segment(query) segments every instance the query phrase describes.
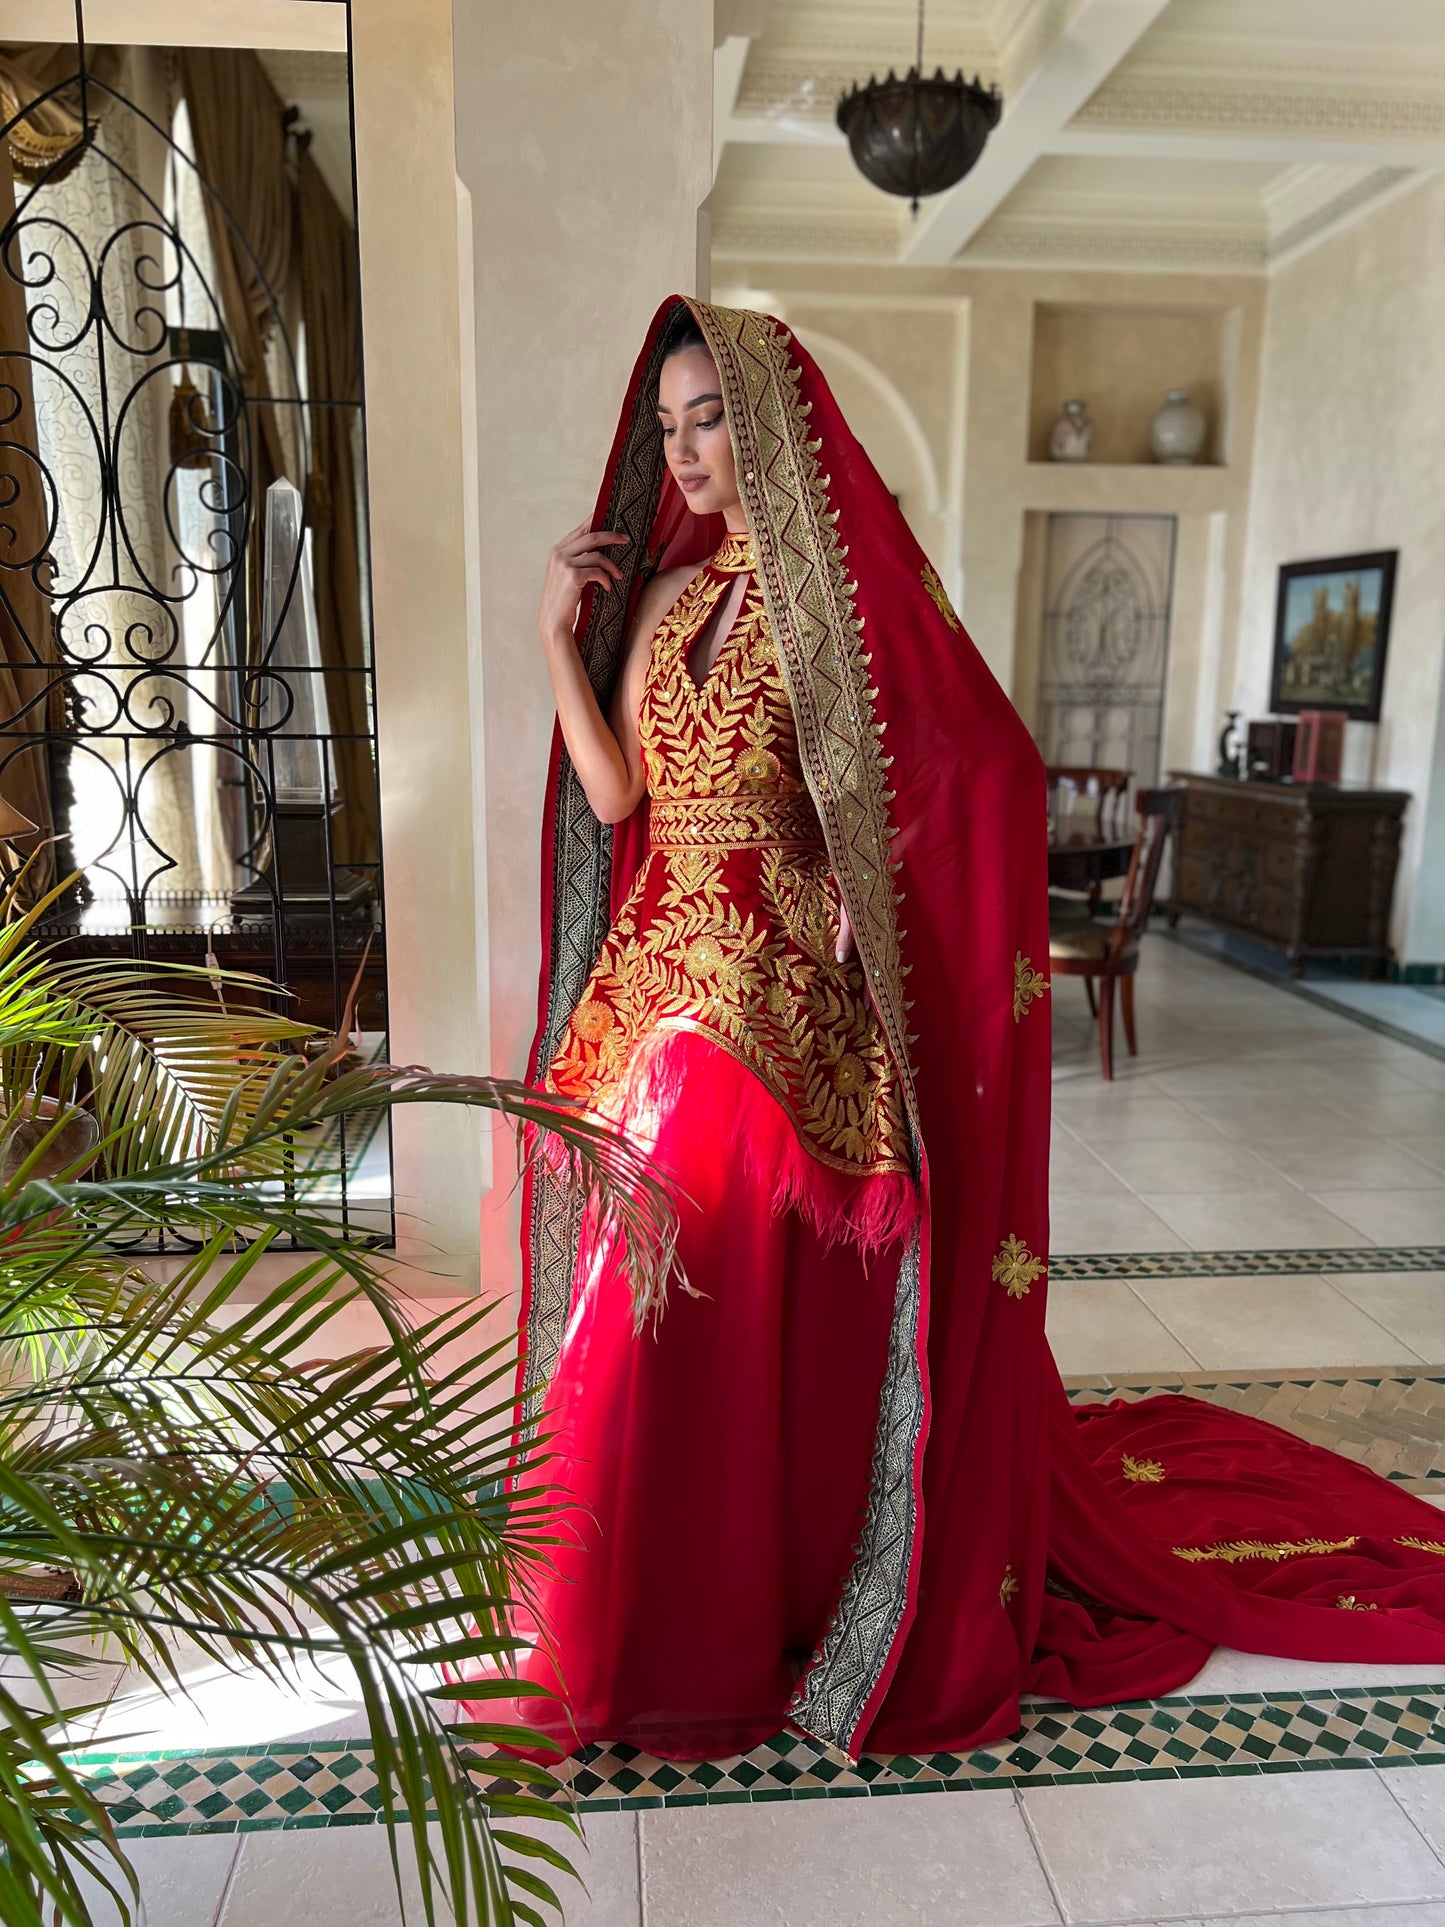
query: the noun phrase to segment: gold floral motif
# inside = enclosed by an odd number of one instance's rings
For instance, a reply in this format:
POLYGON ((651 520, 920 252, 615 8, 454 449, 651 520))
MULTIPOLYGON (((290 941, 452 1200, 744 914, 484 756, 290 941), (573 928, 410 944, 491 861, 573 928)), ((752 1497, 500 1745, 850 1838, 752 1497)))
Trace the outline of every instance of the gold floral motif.
POLYGON ((1351 1549, 1358 1543, 1358 1534, 1339 1540, 1312 1538, 1295 1541, 1267 1542, 1244 1540, 1217 1543, 1206 1547, 1173 1547, 1174 1555, 1192 1563, 1214 1561, 1233 1563, 1255 1560, 1262 1560, 1274 1563, 1293 1556, 1330 1554, 1351 1549))
POLYGON ((841 1096, 849 1096, 864 1088, 868 1075, 866 1067, 859 1058, 851 1054, 844 1054, 833 1069, 833 1087, 841 1096))
POLYGON ((740 573, 751 571, 754 566, 752 539, 750 533, 744 532, 740 534, 729 532, 712 558, 710 567, 728 573, 740 573))
POLYGON ((1034 1000, 1048 993, 1050 986, 1043 974, 1032 967, 1031 959, 1017 951, 1014 963, 1013 1017, 1016 1024, 1028 1010, 1034 1000))
POLYGON ((691 940, 684 948, 682 955, 683 968, 693 977, 702 978, 714 977, 724 970, 728 961, 727 953, 717 937, 708 932, 691 940))
POLYGON ((588 1042, 597 1043, 612 1030, 616 1021, 612 1012, 606 1004, 593 998, 587 998, 578 1006, 572 1021, 577 1034, 588 1042))
POLYGON ((999 1589, 1000 1604, 1007 1611, 1010 1602, 1020 1592, 1020 1584, 1010 1561, 1006 1565, 999 1589))
POLYGON ((1131 1482, 1154 1484, 1163 1482, 1166 1477, 1166 1470, 1162 1463, 1156 1460, 1131 1457, 1127 1452, 1120 1455, 1124 1477, 1131 1482))
POLYGON ((838 904, 816 810, 802 782, 791 710, 760 597, 751 585, 712 672, 699 690, 687 670, 688 647, 710 618, 724 584, 711 566, 689 584, 655 633, 639 716, 650 790, 649 855, 613 927, 548 1073, 551 1087, 608 1111, 625 1105, 624 1088, 638 1044, 657 1031, 702 1032, 752 1070, 786 1107, 809 1150, 835 1168, 860 1175, 911 1170, 900 1080, 857 962, 836 962, 838 904))
POLYGON ((1003 1285, 1009 1296, 1017 1299, 1028 1295, 1033 1284, 1046 1269, 1045 1261, 1034 1256, 1025 1242, 1011 1234, 1003 1240, 993 1262, 991 1274, 993 1281, 1003 1285))
POLYGON ((1396 1538, 1395 1543, 1404 1547, 1445 1557, 1445 1542, 1429 1540, 1413 1536, 1404 1536, 1396 1538))
POLYGON ((1336 1607, 1341 1610, 1360 1611, 1375 1611, 1379 1609, 1376 1602, 1360 1602, 1354 1594, 1339 1596, 1336 1601, 1336 1607))
POLYGON ((761 785, 775 783, 781 771, 780 759, 771 750, 755 747, 747 750, 737 759, 736 772, 741 782, 748 785, 761 785))
POLYGON ((925 563, 921 571, 921 579, 927 592, 950 628, 956 631, 961 628, 960 621, 951 604, 942 582, 935 569, 929 564, 925 563))

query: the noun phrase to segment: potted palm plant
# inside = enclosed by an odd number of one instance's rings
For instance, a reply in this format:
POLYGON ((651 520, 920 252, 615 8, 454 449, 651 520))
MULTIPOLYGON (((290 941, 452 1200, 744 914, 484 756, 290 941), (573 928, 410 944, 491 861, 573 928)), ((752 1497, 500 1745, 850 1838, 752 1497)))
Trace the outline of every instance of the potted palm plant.
POLYGON ((426 1921, 541 1923, 556 1908, 574 1823, 544 1767, 499 1754, 518 1734, 504 1722, 454 1721, 455 1701, 515 1698, 508 1608, 556 1527, 547 1504, 517 1499, 504 1475, 522 1450, 514 1425, 511 1340, 490 1335, 487 1304, 418 1316, 387 1287, 384 1252, 348 1233, 333 1208, 338 1131, 373 1126, 398 1104, 443 1102, 498 1112, 538 1134, 625 1228, 640 1266, 668 1264, 669 1200, 631 1142, 522 1085, 360 1063, 344 1039, 308 1051, 254 979, 209 983, 205 972, 62 960, 38 939, 46 898, 22 914, 10 889, 0 930, 0 1915, 12 1927, 86 1927, 97 1882, 129 1923, 139 1893, 112 1810, 76 1739, 75 1680, 100 1654, 167 1692, 181 1688, 175 1646, 184 1637, 212 1659, 285 1681, 308 1659, 352 1668, 373 1742, 381 1808, 399 1874, 409 1835, 426 1921), (384 1343, 317 1362, 332 1317, 361 1302, 379 1319, 384 1343), (256 1290, 257 1261, 284 1245, 298 1254, 284 1285, 256 1290), (461 1377, 442 1368, 442 1350, 472 1357, 461 1377), (180 1259, 148 1260, 159 1233, 180 1259), (488 1677, 449 1686, 453 1666, 488 1677))

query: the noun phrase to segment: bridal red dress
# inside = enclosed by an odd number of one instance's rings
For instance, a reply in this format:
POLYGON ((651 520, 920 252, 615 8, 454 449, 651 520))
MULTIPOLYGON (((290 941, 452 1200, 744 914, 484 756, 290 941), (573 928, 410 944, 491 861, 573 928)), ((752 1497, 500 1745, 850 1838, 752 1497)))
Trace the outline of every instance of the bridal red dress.
POLYGON ((545 1641, 528 1666, 563 1699, 522 1702, 535 1724, 569 1740, 626 1740, 678 1758, 734 1750, 790 1725, 844 1751, 957 1749, 1014 1731, 1022 1691, 1093 1704, 1176 1689, 1218 1644, 1299 1657, 1431 1663, 1445 1659, 1445 1522, 1431 1507, 1343 1458, 1244 1417, 1180 1396, 1071 1409, 1044 1339, 1050 1067, 1044 784, 1038 756, 805 351, 770 317, 673 299, 660 309, 634 373, 593 522, 631 537, 622 590, 585 599, 579 646, 600 694, 612 687, 639 585, 651 568, 687 563, 697 570, 656 637, 640 717, 649 800, 616 831, 596 821, 559 742, 553 753, 545 831, 544 971, 533 1075, 637 1131, 677 1178, 686 1279, 657 1323, 636 1336, 625 1256, 559 1174, 540 1164, 529 1181, 524 1244, 524 1402, 550 1443, 538 1477, 570 1495, 569 1524, 532 1601, 545 1641), (653 409, 668 339, 690 314, 702 328, 720 373, 750 540, 690 514, 666 472, 653 409), (750 575, 743 607, 710 674, 695 685, 687 652, 737 571, 750 575), (834 960, 840 900, 856 936, 856 962, 834 960))

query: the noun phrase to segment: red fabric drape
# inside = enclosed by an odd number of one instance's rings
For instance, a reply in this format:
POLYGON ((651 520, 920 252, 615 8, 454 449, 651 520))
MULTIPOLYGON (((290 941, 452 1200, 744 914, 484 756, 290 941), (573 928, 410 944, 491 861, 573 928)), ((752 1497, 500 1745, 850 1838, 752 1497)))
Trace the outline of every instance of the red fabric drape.
MULTIPOLYGON (((697 316, 720 368, 744 500, 815 797, 877 1007, 909 1072, 923 1209, 919 1243, 900 1263, 864 1523, 826 1632, 779 1717, 847 1750, 957 1748, 1013 1730, 1021 1691, 1047 1691, 1083 1704, 1160 1693, 1191 1677, 1213 1644, 1306 1657, 1421 1662, 1445 1659, 1445 1526, 1432 1508, 1354 1465, 1259 1424, 1190 1400, 1166 1398, 1074 1414, 1044 1339, 1050 1067, 1044 781, 1038 756, 805 350, 776 322, 672 299, 660 309, 633 375, 595 518, 632 536, 631 581, 620 600, 591 598, 581 644, 600 689, 614 675, 642 557, 701 561, 719 532, 688 517, 657 452, 651 405, 666 335, 684 312, 697 316)), ((645 846, 644 812, 609 837, 590 818, 558 742, 550 771, 544 857, 544 967, 536 1064, 543 1064, 645 846)), ((527 1388, 534 1391, 553 1366, 575 1270, 576 1222, 542 1176, 529 1196, 526 1245, 527 1388)))

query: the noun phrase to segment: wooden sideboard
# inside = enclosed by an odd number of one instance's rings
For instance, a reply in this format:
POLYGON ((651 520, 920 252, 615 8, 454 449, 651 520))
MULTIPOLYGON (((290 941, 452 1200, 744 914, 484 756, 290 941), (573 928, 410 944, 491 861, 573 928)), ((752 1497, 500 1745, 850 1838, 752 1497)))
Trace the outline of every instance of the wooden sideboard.
POLYGON ((1171 917, 1184 910, 1283 953, 1297 976, 1312 957, 1360 957, 1376 972, 1388 962, 1388 925, 1407 793, 1353 786, 1241 781, 1172 771, 1170 780, 1181 790, 1171 917))

